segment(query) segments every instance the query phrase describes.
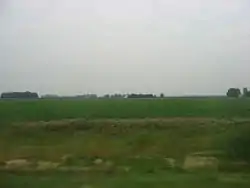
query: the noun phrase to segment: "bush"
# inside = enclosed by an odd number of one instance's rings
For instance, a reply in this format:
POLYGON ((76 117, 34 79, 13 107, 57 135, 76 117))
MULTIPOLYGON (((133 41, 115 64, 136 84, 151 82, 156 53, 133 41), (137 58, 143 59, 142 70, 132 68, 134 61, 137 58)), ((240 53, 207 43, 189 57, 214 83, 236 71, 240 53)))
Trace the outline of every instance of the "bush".
POLYGON ((241 93, 240 89, 236 88, 230 88, 227 93, 227 96, 230 97, 238 98, 241 94, 241 93))
POLYGON ((26 92, 15 92, 3 93, 1 94, 1 98, 6 99, 38 99, 39 97, 37 93, 28 92, 28 91, 26 92))
POLYGON ((247 125, 243 127, 239 126, 232 129, 227 133, 226 140, 224 147, 226 153, 231 159, 238 160, 242 160, 248 162, 250 162, 250 127, 247 125))

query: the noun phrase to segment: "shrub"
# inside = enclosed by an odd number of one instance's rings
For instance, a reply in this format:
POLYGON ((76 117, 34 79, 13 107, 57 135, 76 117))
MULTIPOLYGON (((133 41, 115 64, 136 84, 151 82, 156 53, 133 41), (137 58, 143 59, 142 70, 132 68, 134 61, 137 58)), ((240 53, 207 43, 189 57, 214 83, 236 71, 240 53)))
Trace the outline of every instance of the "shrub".
POLYGON ((228 156, 229 157, 235 160, 243 160, 247 162, 250 162, 250 126, 247 125, 243 127, 239 126, 232 129, 227 133, 226 140, 224 147, 224 149, 226 153, 228 156))
POLYGON ((230 88, 227 93, 227 96, 230 97, 238 98, 241 94, 241 93, 240 89, 236 88, 230 88))

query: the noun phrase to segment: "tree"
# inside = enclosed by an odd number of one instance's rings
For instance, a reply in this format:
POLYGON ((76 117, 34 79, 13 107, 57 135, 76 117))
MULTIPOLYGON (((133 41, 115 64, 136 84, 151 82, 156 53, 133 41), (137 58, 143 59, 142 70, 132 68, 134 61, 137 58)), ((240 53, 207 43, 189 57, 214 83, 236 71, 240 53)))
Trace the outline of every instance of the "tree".
POLYGON ((108 94, 106 94, 102 97, 105 98, 109 99, 110 97, 110 95, 108 94))
POLYGON ((243 88, 243 96, 246 97, 250 97, 250 90, 249 92, 247 88, 243 88))
POLYGON ((164 94, 162 92, 160 95, 160 98, 164 98, 164 94))
POLYGON ((250 146, 249 148, 250 142, 250 127, 248 126, 238 126, 228 130, 228 131, 224 133, 223 139, 225 139, 223 145, 224 148, 223 148, 225 152, 228 156, 229 157, 233 159, 242 160, 248 162, 250 162, 250 146))
POLYGON ((15 92, 3 93, 1 94, 1 98, 8 99, 35 99, 39 98, 39 97, 37 93, 34 93, 26 91, 27 92, 15 92))
POLYGON ((241 94, 241 93, 240 89, 236 88, 230 88, 227 93, 228 98, 229 97, 238 98, 241 94))
POLYGON ((156 96, 152 94, 129 94, 127 98, 146 98, 144 99, 149 98, 156 98, 156 96))
POLYGON ((48 99, 55 99, 59 98, 59 96, 54 94, 48 94, 41 96, 41 98, 48 99))

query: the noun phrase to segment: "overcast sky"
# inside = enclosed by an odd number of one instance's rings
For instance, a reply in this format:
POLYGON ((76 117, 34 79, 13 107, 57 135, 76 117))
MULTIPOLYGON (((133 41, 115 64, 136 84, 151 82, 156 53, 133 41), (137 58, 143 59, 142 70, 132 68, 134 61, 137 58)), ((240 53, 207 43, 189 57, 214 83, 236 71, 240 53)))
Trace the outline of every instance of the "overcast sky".
POLYGON ((36 91, 42 94, 48 93, 53 94, 69 95, 85 93, 120 93, 145 92, 158 94, 162 92, 168 95, 215 94, 224 94, 229 87, 250 87, 250 0, 244 0, 0 0, 0 92, 9 91, 36 91))

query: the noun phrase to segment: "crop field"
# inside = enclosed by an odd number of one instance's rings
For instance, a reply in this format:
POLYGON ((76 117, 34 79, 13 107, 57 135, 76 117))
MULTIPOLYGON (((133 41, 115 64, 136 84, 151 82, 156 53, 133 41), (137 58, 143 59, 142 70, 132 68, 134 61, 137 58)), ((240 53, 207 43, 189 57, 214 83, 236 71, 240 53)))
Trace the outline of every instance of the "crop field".
POLYGON ((148 188, 152 187, 161 188, 165 187, 182 188, 207 188, 211 187, 218 188, 250 187, 250 168, 247 162, 234 159, 227 155, 225 149, 231 134, 250 127, 250 100, 244 99, 212 99, 208 98, 194 99, 138 99, 106 100, 102 99, 90 100, 38 100, 28 101, 4 100, 0 101, 0 187, 7 188, 112 188, 143 187, 148 188))
POLYGON ((94 100, 36 100, 32 101, 18 100, 20 101, 12 100, 0 100, 0 122, 27 121, 43 121, 79 118, 95 119, 100 118, 149 118, 184 117, 204 117, 221 118, 244 117, 250 117, 250 100, 246 99, 210 98, 193 98, 187 99, 178 98, 174 99, 131 99, 109 100, 100 99, 94 100))

